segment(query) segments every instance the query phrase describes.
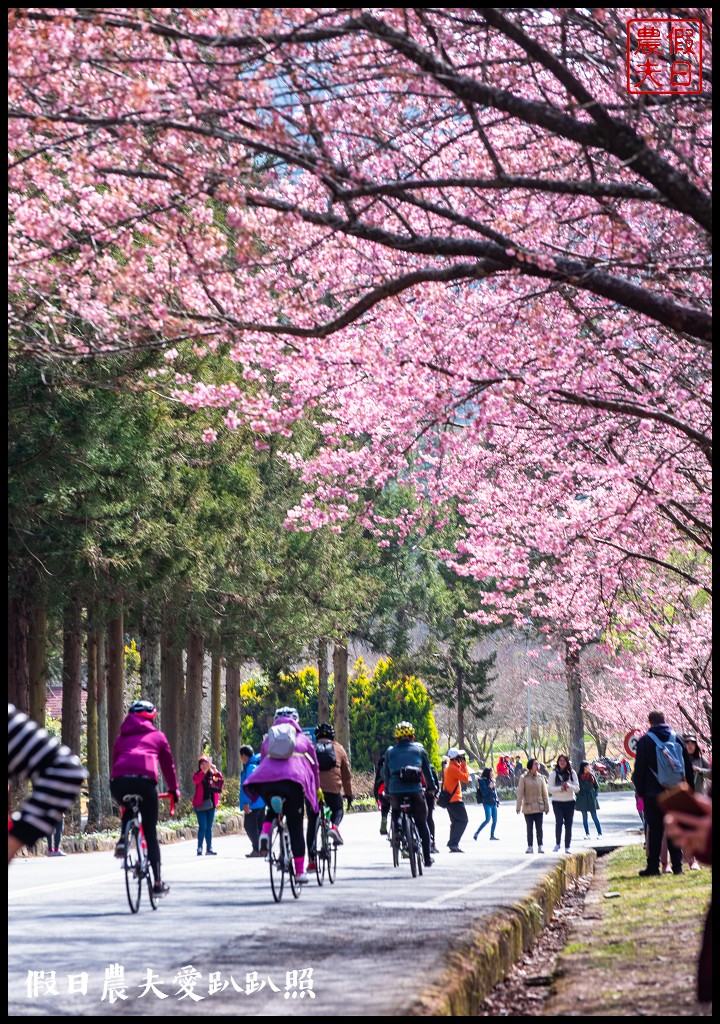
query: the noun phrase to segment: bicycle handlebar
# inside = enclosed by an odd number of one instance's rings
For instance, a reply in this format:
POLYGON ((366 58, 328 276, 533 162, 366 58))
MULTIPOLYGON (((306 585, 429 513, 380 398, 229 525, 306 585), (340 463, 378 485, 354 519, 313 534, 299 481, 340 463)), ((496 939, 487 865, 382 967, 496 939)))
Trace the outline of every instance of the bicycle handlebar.
POLYGON ((158 799, 168 799, 169 803, 170 815, 173 816, 175 808, 175 797, 173 793, 169 792, 165 792, 161 793, 158 793, 158 799))

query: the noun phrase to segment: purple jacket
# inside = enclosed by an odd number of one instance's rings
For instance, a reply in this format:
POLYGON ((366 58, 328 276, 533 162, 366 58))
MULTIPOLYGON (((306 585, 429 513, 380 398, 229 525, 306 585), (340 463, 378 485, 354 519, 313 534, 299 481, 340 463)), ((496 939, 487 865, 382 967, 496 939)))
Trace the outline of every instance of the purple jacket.
POLYGON ((263 740, 260 751, 261 761, 250 777, 244 784, 244 790, 253 801, 262 795, 257 791, 256 784, 269 783, 285 780, 301 783, 306 798, 317 814, 319 810, 317 792, 319 785, 319 771, 314 746, 309 738, 303 732, 297 722, 288 718, 277 718, 274 724, 291 723, 297 731, 295 751, 290 758, 282 760, 267 756, 268 737, 263 740))
POLYGON ((139 775, 158 780, 158 761, 170 791, 177 791, 178 785, 175 767, 169 743, 165 735, 154 726, 152 722, 138 714, 132 713, 125 718, 113 748, 111 779, 127 775, 139 775))

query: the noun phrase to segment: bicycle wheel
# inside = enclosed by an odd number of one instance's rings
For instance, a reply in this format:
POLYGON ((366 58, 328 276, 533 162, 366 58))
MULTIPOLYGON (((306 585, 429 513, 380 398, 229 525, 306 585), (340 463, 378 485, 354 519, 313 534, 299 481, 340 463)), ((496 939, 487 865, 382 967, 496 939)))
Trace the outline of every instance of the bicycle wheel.
POLYGON ((329 830, 326 826, 325 842, 325 846, 327 861, 327 872, 329 883, 334 884, 336 876, 337 844, 329 839, 329 830))
POLYGON ((126 844, 126 850, 124 860, 125 880, 128 900, 132 914, 138 912, 140 903, 143 878, 142 871, 142 854, 138 827, 130 827, 127 833, 126 844))
POLYGON ((412 877, 416 877, 418 860, 413 840, 412 829, 412 823, 409 815, 403 814, 402 824, 403 826, 403 841, 409 856, 412 877))
POLYGON ((325 837, 322 822, 322 818, 320 815, 316 822, 314 838, 315 862, 315 870, 319 887, 323 885, 327 861, 326 860, 325 837))
POLYGON ((271 887, 275 902, 280 902, 283 894, 285 867, 283 832, 276 818, 273 822, 270 836, 269 853, 268 859, 269 863, 271 887))
POLYGON ((416 855, 418 875, 422 876, 423 872, 423 865, 424 855, 423 855, 421 842, 417 826, 413 823, 412 829, 413 837, 413 845, 416 855))
POLYGON ((285 823, 283 826, 283 837, 285 853, 286 868, 289 878, 290 886, 293 897, 297 899, 300 897, 302 886, 297 877, 289 833, 285 823))

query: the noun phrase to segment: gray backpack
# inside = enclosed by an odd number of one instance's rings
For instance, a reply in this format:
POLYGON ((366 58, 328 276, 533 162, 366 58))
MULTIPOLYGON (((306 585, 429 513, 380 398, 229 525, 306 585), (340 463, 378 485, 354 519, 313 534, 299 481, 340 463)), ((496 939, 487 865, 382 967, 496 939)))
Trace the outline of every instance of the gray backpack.
POLYGON ((267 752, 269 757, 282 760, 289 759, 295 751, 296 737, 297 734, 294 726, 288 722, 283 722, 271 726, 268 733, 268 743, 267 752))
POLYGON ((671 732, 668 741, 663 741, 651 732, 647 733, 657 746, 657 769, 656 776, 660 785, 665 789, 672 788, 685 780, 685 770, 682 749, 675 734, 671 732))

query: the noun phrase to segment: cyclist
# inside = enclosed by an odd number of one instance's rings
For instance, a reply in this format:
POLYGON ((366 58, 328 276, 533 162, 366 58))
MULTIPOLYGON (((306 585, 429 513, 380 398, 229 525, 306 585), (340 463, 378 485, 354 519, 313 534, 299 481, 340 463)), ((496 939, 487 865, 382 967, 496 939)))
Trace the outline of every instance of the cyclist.
POLYGON ((303 884, 309 880, 305 872, 305 838, 303 830, 304 798, 316 815, 319 811, 317 791, 319 787, 319 772, 313 742, 303 733, 299 723, 299 714, 295 708, 284 706, 275 711, 273 726, 263 740, 260 753, 261 761, 243 788, 252 801, 260 797, 266 802, 265 818, 259 839, 259 850, 268 853, 272 824, 277 815, 271 804, 272 796, 284 798, 284 811, 290 837, 297 880, 303 884))
POLYGON ((432 771, 428 756, 422 744, 415 742, 414 728, 411 723, 404 721, 397 724, 395 732, 396 744, 388 748, 385 757, 384 773, 386 790, 391 804, 393 831, 397 829, 401 802, 403 798, 408 798, 410 803, 410 812, 419 832, 422 845, 424 863, 427 868, 434 863, 430 855, 431 838, 427 822, 427 805, 421 780, 432 780, 432 771))
POLYGON ((157 833, 158 807, 158 763, 177 803, 181 797, 172 753, 166 736, 152 724, 158 715, 153 703, 139 699, 131 705, 114 744, 110 785, 111 795, 122 808, 121 838, 116 847, 115 856, 122 859, 125 855, 125 829, 133 814, 130 807, 123 804, 123 796, 136 792, 141 798, 140 809, 149 858, 153 872, 155 894, 164 895, 170 889, 161 879, 161 859, 157 833))
MULTIPOLYGON (((319 770, 319 780, 325 803, 331 810, 331 836, 338 845, 344 845, 338 829, 344 815, 343 804, 343 791, 346 797, 348 809, 353 803, 352 780, 348 756, 343 746, 335 740, 335 729, 328 723, 323 723, 317 726, 315 751, 319 770)), ((308 802, 307 842, 310 860, 307 870, 314 870, 315 851, 313 846, 317 816, 308 802)))

